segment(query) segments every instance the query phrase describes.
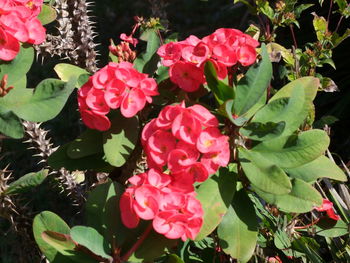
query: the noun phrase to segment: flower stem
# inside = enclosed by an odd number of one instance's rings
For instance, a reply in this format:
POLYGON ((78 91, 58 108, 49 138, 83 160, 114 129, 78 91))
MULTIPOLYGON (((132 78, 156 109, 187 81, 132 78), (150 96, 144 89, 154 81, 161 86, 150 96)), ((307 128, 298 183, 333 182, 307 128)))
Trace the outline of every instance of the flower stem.
POLYGON ((147 237, 151 231, 152 229, 152 224, 149 224, 149 225, 145 230, 143 233, 135 243, 126 254, 121 257, 122 262, 127 261, 131 255, 135 252, 147 237))

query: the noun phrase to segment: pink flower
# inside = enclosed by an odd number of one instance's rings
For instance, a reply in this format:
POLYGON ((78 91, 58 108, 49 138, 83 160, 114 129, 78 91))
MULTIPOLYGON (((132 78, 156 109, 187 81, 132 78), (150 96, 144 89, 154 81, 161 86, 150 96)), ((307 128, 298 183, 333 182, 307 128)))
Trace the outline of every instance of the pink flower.
POLYGON ((201 130, 201 126, 199 121, 187 111, 186 111, 181 114, 177 116, 173 122, 172 127, 172 132, 175 137, 180 140, 182 140, 187 143, 190 144, 194 145, 196 143, 198 135, 200 134, 201 130))
POLYGON ((154 218, 153 223, 153 227, 158 233, 163 234, 168 238, 171 239, 177 239, 181 237, 185 234, 186 228, 185 230, 185 225, 187 221, 187 217, 185 215, 179 214, 173 211, 165 211, 163 212, 159 212, 157 216, 154 218))
POLYGON ((146 103, 146 97, 142 90, 138 89, 135 88, 126 93, 126 94, 123 99, 121 106, 121 112, 124 117, 129 118, 133 117, 134 116, 142 109, 143 109, 146 103))
POLYGON ((121 214, 121 218, 124 225, 129 228, 136 228, 139 223, 139 218, 137 214, 135 212, 133 208, 134 198, 133 200, 132 193, 133 189, 129 187, 122 195, 120 199, 119 204, 121 214))
POLYGON ((97 114, 92 112, 91 110, 85 109, 84 110, 80 110, 80 111, 82 118, 82 119, 86 126, 92 129, 100 130, 101 131, 105 131, 109 129, 111 125, 110 121, 106 116, 97 114))
POLYGON ((327 213, 328 217, 334 220, 340 220, 340 218, 335 212, 333 207, 333 203, 327 199, 323 199, 323 202, 321 206, 319 207, 317 207, 313 208, 319 212, 323 212, 325 211, 327 213))
POLYGON ((212 127, 208 128, 207 128, 201 132, 199 136, 196 144, 197 148, 201 153, 216 152, 221 150, 222 144, 219 139, 223 136, 220 132, 218 128, 212 127))
POLYGON ((172 123, 175 118, 180 114, 183 112, 183 108, 181 106, 177 105, 173 106, 174 105, 167 105, 169 106, 165 106, 159 114, 158 118, 156 119, 155 120, 155 124, 158 128, 167 129, 171 128, 172 123))
POLYGON ((135 48, 138 43, 138 40, 137 39, 132 37, 132 35, 127 36, 125 33, 123 33, 120 35, 120 39, 127 42, 131 44, 132 44, 135 48))
POLYGON ((153 219, 156 215, 158 212, 160 199, 161 197, 160 193, 158 189, 152 186, 148 185, 143 185, 141 186, 136 188, 134 194, 135 198, 135 202, 133 203, 133 207, 136 214, 141 218, 147 220, 153 219))
POLYGON ((181 56, 181 52, 182 48, 181 44, 173 42, 170 42, 160 47, 157 52, 158 55, 163 58, 162 63, 163 65, 168 67, 174 64, 180 60, 181 56))
POLYGON ((217 127, 219 123, 215 116, 209 112, 206 108, 198 104, 196 104, 192 106, 187 109, 194 115, 196 119, 200 121, 203 126, 208 127, 217 127))
POLYGON ((106 102, 104 98, 104 93, 102 90, 93 88, 88 92, 86 99, 86 103, 87 105, 94 113, 102 115, 106 115, 109 111, 110 109, 106 102))
POLYGON ((182 51, 182 57, 187 61, 196 64, 200 64, 207 60, 210 56, 211 55, 211 51, 208 46, 204 43, 203 42, 199 42, 196 46, 188 46, 183 48, 182 51))
POLYGON ((6 31, 7 32, 17 39, 18 41, 25 42, 29 39, 29 33, 24 21, 14 12, 9 13, 9 14, 0 16, 0 23, 6 31))
POLYGON ((29 34, 27 42, 31 44, 40 44, 44 42, 46 38, 46 30, 42 25, 40 21, 36 18, 32 18, 32 19, 26 22, 25 25, 27 29, 29 34))
POLYGON ((238 61, 244 66, 248 66, 254 64, 256 60, 256 51, 254 47, 246 45, 247 46, 243 46, 238 49, 237 54, 238 61))
POLYGON ((116 79, 111 79, 106 85, 106 89, 104 93, 104 98, 108 106, 113 109, 116 109, 120 107, 124 97, 126 95, 125 90, 126 92, 127 87, 123 81, 116 79))
POLYGON ((201 84, 205 83, 204 74, 202 70, 202 69, 197 67, 193 64, 180 61, 177 62, 169 68, 169 75, 172 82, 176 84, 182 89, 188 92, 192 92, 198 90, 201 84))
POLYGON ((157 165, 162 166, 166 164, 168 158, 169 152, 176 148, 176 139, 170 132, 159 130, 151 134, 153 135, 149 137, 148 144, 147 143, 149 153, 148 153, 153 160, 157 165))
POLYGON ((10 61, 14 59, 18 53, 20 49, 20 46, 18 41, 13 36, 5 32, 0 26, 0 58, 1 60, 10 61))

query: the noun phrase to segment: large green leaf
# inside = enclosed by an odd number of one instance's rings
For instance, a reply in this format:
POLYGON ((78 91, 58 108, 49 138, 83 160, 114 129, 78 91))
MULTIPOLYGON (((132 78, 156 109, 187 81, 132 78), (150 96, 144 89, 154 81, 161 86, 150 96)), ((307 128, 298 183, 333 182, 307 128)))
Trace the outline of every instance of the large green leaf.
POLYGON ((218 226, 226 212, 234 195, 236 184, 235 178, 237 173, 231 172, 226 168, 221 168, 216 175, 214 175, 206 181, 200 185, 200 186, 197 190, 197 194, 196 198, 201 202, 203 209, 204 213, 203 220, 203 225, 199 233, 196 238, 196 240, 200 240, 204 238, 208 235, 218 226))
POLYGON ((130 262, 154 262, 154 259, 158 258, 163 255, 173 247, 177 245, 178 240, 170 239, 167 238, 163 235, 157 233, 153 230, 151 230, 151 231, 147 237, 138 248, 131 256, 129 259, 130 262))
POLYGON ((349 226, 343 221, 342 220, 338 220, 336 221, 329 218, 322 218, 315 226, 315 234, 320 236, 327 237, 333 237, 331 238, 347 235, 349 236, 350 230, 349 231, 349 226))
POLYGON ((5 109, 0 106, 0 133, 13 138, 15 139, 19 139, 23 137, 24 135, 24 129, 21 120, 11 111, 9 111, 5 109))
POLYGON ((315 182, 319 178, 329 178, 334 180, 343 181, 347 181, 347 178, 343 171, 332 161, 327 157, 322 155, 313 161, 304 165, 290 169, 286 169, 286 172, 292 177, 301 179, 307 182, 311 183, 315 182))
POLYGON ((222 104, 226 101, 234 98, 234 89, 226 84, 222 81, 217 78, 217 75, 215 67, 212 62, 208 61, 205 64, 204 71, 208 87, 215 95, 215 96, 220 104, 222 104))
POLYGON ((5 192, 5 194, 17 194, 25 192, 39 185, 44 181, 48 174, 48 170, 42 170, 42 171, 35 173, 30 173, 25 175, 21 177, 17 180, 11 183, 8 187, 5 192))
POLYGON ((14 60, 8 62, 2 61, 0 63, 0 78, 1 80, 6 73, 8 76, 8 86, 12 86, 15 82, 24 77, 29 70, 33 62, 34 58, 34 51, 33 47, 29 46, 23 46, 22 44, 20 51, 14 60))
POLYGON ((270 194, 260 190, 253 185, 253 188, 259 196, 260 195, 266 202, 277 205, 282 211, 288 212, 303 213, 311 211, 315 206, 320 206, 322 203, 322 197, 319 192, 307 183, 299 179, 292 179, 292 190, 289 194, 283 195, 276 195, 270 194))
POLYGON ((276 194, 287 194, 291 191, 292 187, 290 180, 283 170, 276 165, 265 159, 259 154, 257 155, 245 149, 241 148, 239 150, 239 155, 240 163, 243 169, 245 174, 248 178, 251 183, 257 186, 262 190, 269 193, 276 194))
POLYGON ((262 59, 260 63, 256 65, 250 67, 245 76, 245 77, 241 79, 237 86, 236 91, 234 103, 234 113, 238 116, 245 114, 250 109, 258 102, 263 95, 269 84, 272 76, 272 65, 267 52, 265 44, 262 44, 261 51, 262 59))
MULTIPOLYGON (((282 132, 282 135, 289 135, 296 131, 301 124, 305 121, 312 106, 312 102, 316 95, 319 83, 318 79, 311 77, 304 77, 291 82, 285 86, 272 97, 267 105, 260 109, 253 118, 250 124, 251 128, 247 127, 240 130, 243 135, 250 137, 255 140, 266 140, 271 138, 271 135, 267 134, 260 138, 254 135, 257 131, 253 129, 255 124, 257 126, 267 125, 269 123, 285 123, 285 126, 282 132), (266 135, 270 136, 266 139, 266 135)), ((281 132, 276 134, 281 135, 281 132)))
POLYGON ((77 159, 73 159, 69 157, 67 153, 70 143, 66 143, 68 144, 63 145, 57 150, 48 157, 48 163, 51 167, 55 169, 59 169, 63 167, 70 171, 92 169, 96 171, 109 172, 112 170, 112 166, 111 166, 105 161, 102 153, 98 154, 94 154, 77 159))
POLYGON ((49 24, 50 23, 57 19, 57 14, 54 8, 49 5, 45 4, 43 6, 42 4, 42 9, 38 16, 38 18, 43 25, 49 24))
POLYGON ((251 152, 255 155, 268 160, 282 168, 292 168, 300 166, 310 162, 314 160, 323 154, 329 146, 329 138, 325 132, 321 130, 311 130, 302 132, 297 135, 279 137, 268 141, 263 141, 251 149, 251 152))
POLYGON ((139 122, 137 117, 127 118, 123 117, 119 112, 116 112, 114 116, 110 119, 112 124, 110 129, 103 133, 103 140, 104 142, 103 147, 106 158, 108 162, 112 165, 117 167, 121 167, 127 160, 129 156, 134 149, 138 139, 139 131, 139 122))
POLYGON ((67 262, 71 262, 71 261, 79 263, 83 262, 86 263, 96 263, 101 261, 99 260, 95 260, 96 256, 89 251, 84 250, 84 254, 81 250, 82 248, 76 244, 68 234, 64 234, 48 230, 41 234, 42 239, 50 246, 58 251, 60 254, 58 259, 55 257, 53 261, 54 263, 58 262, 62 263, 67 262))
POLYGON ((84 132, 77 138, 73 141, 69 143, 67 150, 67 156, 70 158, 75 159, 79 159, 88 156, 103 153, 103 149, 102 144, 103 142, 102 137, 102 133, 98 131, 89 129, 84 132))
MULTIPOLYGON (((35 240, 41 251, 46 257, 50 262, 61 262, 56 258, 64 257, 57 250, 51 246, 45 241, 43 239, 41 234, 45 231, 52 231, 57 232, 63 234, 69 234, 70 230, 69 226, 56 214, 48 211, 45 211, 35 216, 33 223, 33 232, 35 240), (54 261, 55 257, 56 261, 54 261)), ((72 261, 67 258, 67 263, 72 261)), ((64 261, 60 261, 63 263, 64 261)))
POLYGON ((152 75, 156 71, 157 67, 157 62, 159 61, 159 57, 156 53, 160 45, 160 40, 156 30, 151 29, 144 32, 144 35, 147 35, 147 44, 146 51, 134 61, 134 66, 138 71, 152 75))
MULTIPOLYGON (((55 66, 54 69, 56 73, 59 77, 61 80, 67 82, 71 77, 76 78, 76 80, 79 80, 79 76, 83 75, 87 75, 88 73, 86 70, 74 65, 64 63, 60 63, 55 66)), ((80 83, 78 83, 77 82, 76 87, 80 87, 80 83)))
POLYGON ((232 204, 223 218, 219 226, 217 231, 219 239, 220 245, 224 252, 228 254, 232 257, 239 260, 239 262, 247 262, 251 257, 255 249, 258 233, 258 225, 257 218, 253 204, 243 188, 235 193, 232 202, 232 204))
POLYGON ((71 229, 70 233, 72 240, 83 246, 87 248, 92 252, 97 255, 107 259, 112 259, 112 257, 108 254, 111 253, 111 248, 109 243, 105 240, 101 234, 97 232, 94 228, 83 226, 76 226, 71 229))
POLYGON ((21 118, 29 121, 38 122, 43 122, 54 118, 61 111, 74 88, 75 79, 71 79, 68 83, 55 79, 46 79, 39 83, 33 94, 30 89, 14 89, 6 96, 0 99, 0 103, 5 108, 12 111, 21 118))

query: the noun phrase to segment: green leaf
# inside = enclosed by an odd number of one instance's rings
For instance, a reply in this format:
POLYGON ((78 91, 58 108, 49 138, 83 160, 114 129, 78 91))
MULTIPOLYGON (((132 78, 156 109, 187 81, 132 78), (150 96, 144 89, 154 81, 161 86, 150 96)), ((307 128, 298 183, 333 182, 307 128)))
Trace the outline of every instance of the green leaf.
POLYGON ((283 195, 276 195, 270 194, 260 190, 253 185, 253 188, 256 193, 266 201, 269 203, 277 205, 282 211, 287 212, 303 213, 311 211, 315 206, 320 206, 322 203, 322 197, 319 192, 307 183, 299 179, 292 179, 292 190, 289 194, 283 195))
POLYGON ((24 129, 21 120, 11 111, 9 111, 5 109, 0 105, 0 133, 13 138, 15 139, 19 139, 23 137, 24 135, 24 129))
POLYGON ((302 179, 306 182, 312 183, 316 181, 317 179, 322 178, 329 178, 334 180, 343 181, 347 181, 347 177, 344 173, 335 163, 325 156, 322 155, 313 161, 304 165, 290 169, 286 169, 286 171, 291 177, 296 178, 302 179))
POLYGON ((74 159, 78 159, 92 155, 96 154, 103 153, 103 149, 102 144, 103 142, 102 137, 102 133, 98 131, 89 129, 84 132, 77 138, 68 145, 67 150, 67 156, 70 158, 74 159))
MULTIPOLYGON (((44 231, 41 235, 43 240, 49 245, 55 249, 63 256, 64 260, 63 259, 62 260, 60 254, 59 256, 59 260, 57 260, 55 256, 54 263, 58 262, 62 263, 67 261, 72 262, 69 260, 71 260, 78 263, 84 262, 85 263, 97 263, 97 261, 91 258, 85 254, 80 251, 77 251, 78 248, 69 235, 47 230, 48 231, 44 231)), ((86 253, 91 253, 88 251, 83 251, 86 253)))
MULTIPOLYGON (((283 122, 286 124, 281 135, 289 135, 298 129, 301 124, 305 121, 312 106, 312 102, 316 95, 319 84, 319 80, 317 78, 309 77, 301 78, 289 83, 280 90, 270 99, 269 103, 258 111, 250 123, 250 125, 266 125, 269 123, 273 123, 277 124, 283 122)), ((248 129, 244 128, 240 130, 243 135, 248 136, 253 136, 254 134, 252 129, 248 125, 248 129)), ((274 136, 266 134, 268 140, 279 134, 281 127, 275 131, 274 136)), ((256 135, 252 138, 259 139, 256 135)))
POLYGON ((257 218, 253 204, 243 188, 235 193, 232 202, 232 204, 223 218, 217 230, 220 245, 225 253, 236 259, 240 262, 247 262, 253 254, 256 245, 258 233, 258 225, 257 218))
POLYGON ((103 147, 106 158, 108 162, 112 165, 117 167, 121 167, 127 160, 134 149, 138 139, 139 129, 139 122, 137 116, 130 118, 126 118, 122 116, 118 111, 111 119, 111 128, 107 131, 103 133, 103 147))
POLYGON ((226 101, 234 98, 234 92, 233 88, 229 86, 222 81, 217 78, 217 75, 215 67, 212 62, 208 61, 205 64, 204 71, 208 87, 214 94, 218 100, 219 104, 223 104, 226 101))
POLYGON ((0 78, 1 80, 6 73, 8 76, 8 86, 12 86, 15 82, 24 77, 31 67, 32 64, 34 59, 34 51, 33 47, 29 46, 24 46, 22 45, 19 52, 14 60, 8 62, 2 61, 0 63, 0 78))
POLYGON ((82 245, 87 248, 92 252, 95 254, 107 259, 112 259, 112 257, 108 254, 111 253, 111 248, 109 244, 108 244, 101 234, 97 232, 94 228, 83 226, 76 226, 71 229, 70 234, 72 239, 80 245, 82 245))
POLYGON ((334 32, 332 35, 332 39, 333 47, 334 48, 338 46, 340 44, 346 39, 350 36, 350 29, 348 28, 344 33, 343 35, 339 36, 338 33, 334 32))
POLYGON ((319 41, 323 41, 325 39, 327 31, 327 22, 325 18, 323 17, 319 17, 314 13, 313 12, 314 17, 313 21, 313 25, 316 32, 317 38, 319 41))
POLYGON ((30 173, 25 175, 21 177, 17 180, 11 183, 7 189, 6 188, 5 194, 9 195, 12 194, 17 194, 25 192, 39 185, 44 181, 48 174, 48 170, 42 170, 42 171, 35 173, 30 173))
POLYGON ((243 115, 257 103, 263 95, 269 84, 272 77, 272 66, 265 44, 262 44, 261 51, 262 59, 259 64, 250 67, 245 76, 239 82, 236 89, 236 96, 234 102, 234 113, 239 116, 243 115))
MULTIPOLYGON (((79 79, 79 76, 89 74, 86 70, 74 65, 64 63, 60 63, 55 66, 54 69, 56 73, 61 80, 66 82, 73 77, 77 80, 79 79)), ((77 82, 76 87, 78 87, 78 89, 81 85, 80 86, 77 82)))
POLYGON ((241 134, 253 140, 261 141, 268 140, 275 138, 279 136, 283 133, 286 123, 283 121, 277 123, 271 122, 262 123, 258 122, 252 122, 243 127, 240 131, 241 134))
MULTIPOLYGON (((152 229, 150 233, 147 237, 142 243, 137 250, 133 253, 129 259, 130 262, 154 262, 154 258, 155 259, 161 256, 171 249, 171 248, 175 246, 178 241, 179 240, 169 239, 167 238, 163 235, 157 233, 152 229)), ((135 241, 135 236, 134 239, 135 241)))
POLYGON ((251 152, 256 156, 268 160, 282 168, 292 168, 300 166, 310 162, 314 160, 323 154, 329 146, 329 137, 323 130, 310 130, 308 131, 302 132, 297 135, 279 137, 268 141, 263 141, 251 149, 251 152))
MULTIPOLYGON (((56 214, 49 211, 45 211, 35 216, 33 223, 33 232, 35 240, 39 247, 41 251, 46 257, 50 262, 54 262, 54 259, 60 257, 64 257, 55 248, 51 246, 43 239, 41 234, 45 231, 52 231, 57 232, 63 234, 69 234, 70 230, 69 226, 56 214)), ((73 262, 68 260, 65 262, 73 262)), ((59 262, 59 261, 55 261, 55 262, 59 262)))
POLYGON ((226 212, 229 206, 234 194, 236 185, 236 172, 231 172, 226 168, 221 168, 217 174, 213 176, 203 183, 200 186, 197 190, 196 198, 201 202, 204 213, 203 220, 203 225, 199 233, 196 238, 197 241, 203 239, 208 235, 218 226, 226 212))
POLYGON ((175 254, 172 254, 168 255, 165 263, 185 263, 182 259, 175 254))
POLYGON ((6 96, 0 99, 0 102, 3 107, 13 111, 16 115, 25 120, 36 122, 43 122, 54 118, 61 111, 74 88, 75 79, 71 79, 68 83, 55 79, 46 79, 39 83, 33 94, 30 89, 14 89, 6 96))
POLYGON ((134 61, 134 67, 139 71, 148 74, 153 75, 153 74, 157 68, 157 62, 159 61, 159 57, 156 53, 160 45, 160 40, 156 31, 152 29, 145 31, 144 34, 147 34, 148 38, 147 39, 147 44, 146 51, 134 61))
POLYGON ((344 221, 340 220, 333 220, 329 218, 322 218, 315 226, 315 234, 320 236, 333 238, 336 237, 347 235, 349 235, 349 230, 348 226, 344 221))
POLYGON ((278 229, 274 234, 274 242, 275 246, 279 249, 287 249, 291 247, 291 243, 290 239, 288 235, 285 231, 283 231, 280 229, 278 229))
POLYGON ((49 5, 44 4, 42 7, 41 11, 38 16, 37 18, 39 19, 43 26, 44 25, 48 24, 56 20, 57 16, 57 14, 54 8, 49 5))
POLYGON ((239 155, 240 163, 243 169, 245 174, 248 178, 250 182, 265 192, 275 194, 277 195, 282 194, 287 194, 291 192, 292 186, 288 177, 283 170, 276 165, 263 158, 259 155, 256 155, 252 152, 242 148, 239 148, 239 155))
POLYGON ((92 169, 96 171, 109 172, 113 169, 103 158, 103 154, 96 154, 77 159, 73 159, 69 157, 67 153, 70 143, 66 143, 68 144, 63 145, 57 150, 49 156, 48 161, 49 166, 55 169, 59 169, 63 167, 70 171, 92 169))

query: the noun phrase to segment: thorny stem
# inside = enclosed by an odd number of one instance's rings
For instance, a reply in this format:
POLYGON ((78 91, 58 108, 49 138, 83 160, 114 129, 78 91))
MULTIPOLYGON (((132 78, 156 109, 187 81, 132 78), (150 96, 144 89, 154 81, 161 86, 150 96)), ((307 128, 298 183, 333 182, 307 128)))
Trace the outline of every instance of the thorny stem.
POLYGON ((149 225, 144 232, 135 243, 127 253, 121 257, 121 261, 123 262, 128 260, 131 255, 135 252, 147 237, 152 229, 152 224, 149 224, 149 225))

